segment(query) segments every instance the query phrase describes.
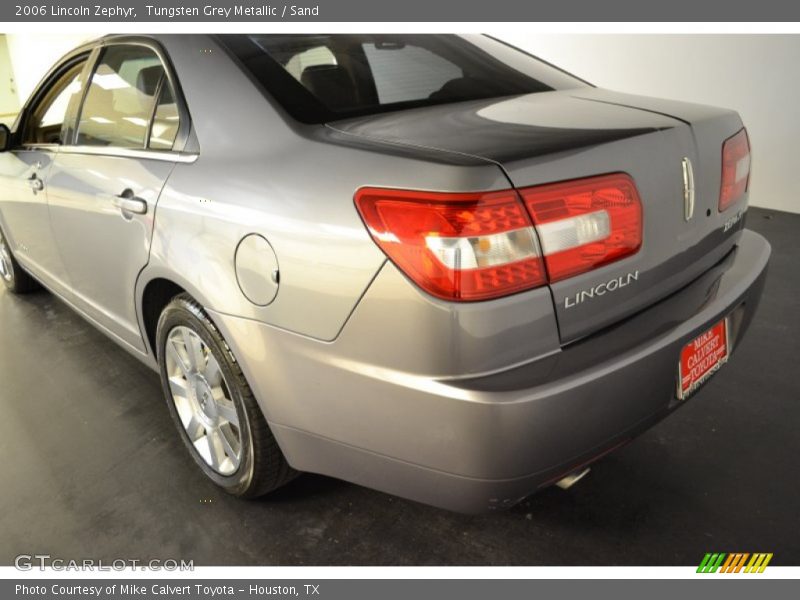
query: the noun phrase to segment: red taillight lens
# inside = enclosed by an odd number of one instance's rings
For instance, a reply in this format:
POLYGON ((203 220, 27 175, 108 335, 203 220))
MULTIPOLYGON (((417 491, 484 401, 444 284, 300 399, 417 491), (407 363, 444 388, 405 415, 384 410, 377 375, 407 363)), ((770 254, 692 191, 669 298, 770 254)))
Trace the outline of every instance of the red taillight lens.
POLYGON ((530 220, 514 190, 493 193, 459 194, 368 188, 362 188, 355 196, 356 205, 374 240, 394 263, 419 286, 434 296, 451 300, 481 300, 502 296, 544 284, 546 280, 535 233, 530 220))
POLYGON ((374 188, 362 188, 355 194, 356 205, 374 240, 393 262, 420 287, 435 296, 450 300, 485 300, 536 287, 593 269, 636 253, 642 244, 642 207, 634 182, 627 174, 613 174, 522 189, 497 192, 460 194, 374 188))
POLYGON ((550 282, 552 282, 585 272, 636 253, 642 244, 642 206, 634 181, 627 174, 614 174, 533 187, 520 190, 538 233, 550 282))
POLYGON ((722 148, 722 177, 718 210, 723 212, 742 197, 746 191, 749 182, 750 168, 750 149, 748 135, 744 128, 736 134, 725 141, 722 148))

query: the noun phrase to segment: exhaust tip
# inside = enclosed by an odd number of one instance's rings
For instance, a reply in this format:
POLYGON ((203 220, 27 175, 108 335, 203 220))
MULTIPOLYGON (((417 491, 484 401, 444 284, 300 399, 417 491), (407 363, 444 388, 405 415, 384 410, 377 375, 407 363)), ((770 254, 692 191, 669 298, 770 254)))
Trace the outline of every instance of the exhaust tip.
POLYGON ((588 466, 582 470, 579 470, 569 474, 564 477, 556 482, 555 485, 561 489, 566 490, 570 488, 583 478, 590 472, 590 468, 588 466))

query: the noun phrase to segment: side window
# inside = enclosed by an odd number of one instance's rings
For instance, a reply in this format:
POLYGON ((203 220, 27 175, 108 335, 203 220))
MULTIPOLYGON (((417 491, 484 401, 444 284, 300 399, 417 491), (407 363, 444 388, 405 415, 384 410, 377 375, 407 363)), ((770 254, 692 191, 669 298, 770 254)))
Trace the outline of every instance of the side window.
POLYGON ((145 148, 158 92, 165 73, 159 58, 152 50, 143 46, 113 45, 104 50, 92 76, 80 115, 77 134, 77 145, 108 146, 128 148, 145 148))
POLYGON ((172 87, 166 75, 162 81, 158 102, 155 109, 148 147, 152 149, 163 150, 171 150, 173 146, 178 132, 179 124, 179 114, 177 105, 172 87))
POLYGON ((81 90, 80 75, 86 63, 84 59, 71 66, 55 81, 36 106, 31 109, 23 126, 22 144, 58 144, 63 143, 61 137, 68 108, 72 102, 76 102, 81 90))

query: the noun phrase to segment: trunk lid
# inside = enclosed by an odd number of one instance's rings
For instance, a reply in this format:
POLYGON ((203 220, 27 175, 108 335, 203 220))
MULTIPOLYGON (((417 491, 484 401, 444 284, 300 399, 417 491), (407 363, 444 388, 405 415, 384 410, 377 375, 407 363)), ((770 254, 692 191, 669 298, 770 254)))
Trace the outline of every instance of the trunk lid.
POLYGON ((736 112, 710 107, 633 96, 595 89, 541 93, 507 98, 458 103, 372 116, 331 124, 334 129, 373 140, 456 153, 495 162, 503 169, 512 185, 518 188, 621 171, 634 178, 643 206, 643 240, 641 250, 633 256, 550 285, 562 343, 570 343, 640 311, 685 286, 723 258, 732 249, 742 227, 746 198, 721 215, 717 210, 721 173, 722 142, 743 127, 736 112), (687 221, 684 197, 683 158, 691 160, 695 186, 694 214, 687 221))

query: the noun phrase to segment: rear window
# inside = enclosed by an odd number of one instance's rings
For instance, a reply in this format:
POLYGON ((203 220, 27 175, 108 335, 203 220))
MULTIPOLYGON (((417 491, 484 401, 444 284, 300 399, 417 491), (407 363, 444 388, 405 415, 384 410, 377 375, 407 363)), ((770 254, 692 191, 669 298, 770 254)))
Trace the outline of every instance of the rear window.
POLYGON ((350 117, 423 106, 583 87, 588 84, 552 66, 509 46, 485 36, 429 35, 262 35, 220 36, 223 42, 254 77, 295 119, 308 123, 320 123, 350 117))

